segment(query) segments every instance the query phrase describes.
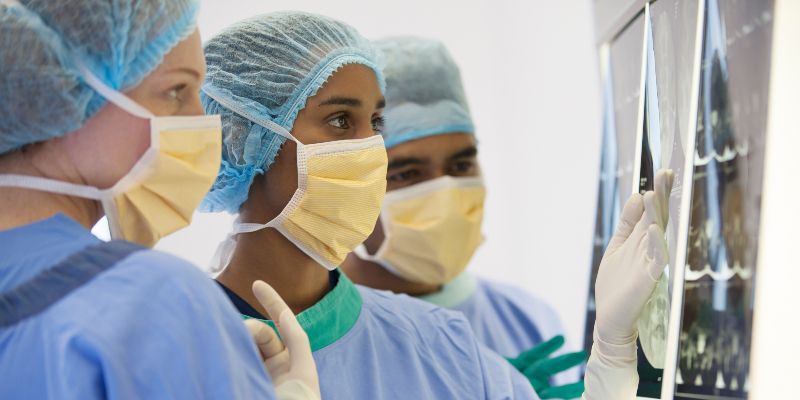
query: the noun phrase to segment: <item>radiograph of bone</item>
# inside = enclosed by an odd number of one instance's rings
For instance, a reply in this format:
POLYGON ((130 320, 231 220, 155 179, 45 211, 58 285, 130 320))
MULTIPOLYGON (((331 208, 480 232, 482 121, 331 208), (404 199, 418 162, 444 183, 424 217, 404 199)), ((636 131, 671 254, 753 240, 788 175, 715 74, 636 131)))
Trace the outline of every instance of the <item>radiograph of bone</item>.
POLYGON ((707 0, 703 41, 694 161, 693 181, 685 274, 684 299, 679 347, 676 398, 707 399, 746 398, 749 387, 750 341, 752 328, 754 287, 765 137, 773 1, 723 0, 707 0))
POLYGON ((636 136, 636 124, 640 85, 640 63, 629 61, 641 59, 644 29, 644 18, 642 13, 610 45, 608 62, 604 69, 603 84, 603 132, 601 162, 592 261, 591 283, 587 311, 584 340, 584 349, 591 349, 595 316, 594 287, 600 262, 607 245, 616 229, 621 207, 632 192, 633 165, 636 136))

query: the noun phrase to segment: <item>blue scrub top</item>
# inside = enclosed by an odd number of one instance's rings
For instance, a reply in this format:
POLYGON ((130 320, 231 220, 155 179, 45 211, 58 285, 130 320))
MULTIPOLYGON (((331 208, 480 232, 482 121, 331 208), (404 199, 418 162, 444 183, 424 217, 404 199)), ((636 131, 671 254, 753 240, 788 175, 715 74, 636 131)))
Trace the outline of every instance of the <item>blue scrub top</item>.
MULTIPOLYGON (((234 308, 219 289, 199 269, 175 257, 152 250, 140 250, 131 254, 73 290, 48 307, 11 325, 0 328, 0 397, 12 399, 257 399, 275 399, 274 391, 261 363, 253 342, 234 308)), ((0 293, 7 294, 57 264, 91 246, 101 243, 87 230, 63 214, 31 224, 0 232, 0 293)))
POLYGON ((519 288, 478 278, 466 272, 442 287, 442 291, 419 298, 442 307, 462 312, 469 322, 477 338, 488 348, 506 357, 516 357, 522 352, 556 336, 565 334, 556 312, 550 305, 519 288))
MULTIPOLYGON (((480 345, 473 335, 468 322, 460 314, 405 296, 354 285, 349 279, 337 270, 332 275, 332 290, 316 304, 298 315, 298 320, 308 334, 319 373, 321 390, 325 399, 493 399, 538 399, 529 382, 504 359, 480 345)), ((229 295, 244 317, 264 318, 229 290, 229 295)))

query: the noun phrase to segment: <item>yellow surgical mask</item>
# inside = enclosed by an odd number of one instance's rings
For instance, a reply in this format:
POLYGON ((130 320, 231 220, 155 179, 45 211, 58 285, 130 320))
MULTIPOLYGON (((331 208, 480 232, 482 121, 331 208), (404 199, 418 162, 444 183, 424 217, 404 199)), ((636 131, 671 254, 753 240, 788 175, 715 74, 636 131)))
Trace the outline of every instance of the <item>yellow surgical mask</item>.
POLYGON ((375 254, 369 254, 362 244, 354 252, 360 258, 378 263, 396 275, 408 281, 429 284, 443 284, 450 281, 462 272, 483 240, 481 229, 485 196, 485 188, 481 177, 458 177, 446 176, 387 193, 380 217, 385 239, 375 254))
POLYGON ((112 238, 125 240, 151 247, 162 237, 189 225, 193 213, 215 180, 221 160, 221 125, 220 116, 158 117, 123 94, 108 87, 85 68, 79 65, 85 80, 89 85, 108 100, 133 115, 150 121, 150 146, 126 175, 110 188, 104 189, 38 177, 17 175, 0 175, 0 186, 19 187, 50 192, 91 199, 100 201, 107 216, 112 238))
POLYGON ((365 240, 372 231, 380 211, 386 188, 386 177, 388 161, 382 136, 377 135, 364 139, 342 140, 307 145, 302 143, 283 127, 267 120, 253 118, 251 120, 295 142, 297 146, 298 187, 290 201, 278 216, 266 223, 247 223, 237 220, 229 237, 220 245, 211 263, 212 273, 227 267, 235 247, 235 235, 270 228, 274 228, 320 265, 329 270, 337 268, 349 253, 365 240))

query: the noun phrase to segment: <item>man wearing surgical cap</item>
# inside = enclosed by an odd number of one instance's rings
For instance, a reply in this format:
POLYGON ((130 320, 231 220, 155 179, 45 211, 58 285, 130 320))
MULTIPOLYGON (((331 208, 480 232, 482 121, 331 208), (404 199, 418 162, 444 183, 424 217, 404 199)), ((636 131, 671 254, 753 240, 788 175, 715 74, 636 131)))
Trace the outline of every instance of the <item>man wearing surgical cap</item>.
POLYGON ((386 57, 387 103, 383 134, 389 158, 387 193, 380 218, 372 235, 347 260, 342 269, 356 282, 370 287, 407 294, 437 305, 462 312, 478 338, 485 346, 506 357, 528 377, 541 397, 578 398, 583 390, 582 383, 550 388, 550 375, 583 363, 585 353, 568 354, 548 360, 549 355, 563 345, 563 330, 558 315, 550 305, 519 288, 479 278, 465 270, 483 239, 481 230, 485 191, 477 158, 478 148, 475 130, 457 66, 444 46, 435 40, 412 37, 397 37, 375 41, 386 57), (528 368, 537 361, 544 362, 534 371, 528 368))

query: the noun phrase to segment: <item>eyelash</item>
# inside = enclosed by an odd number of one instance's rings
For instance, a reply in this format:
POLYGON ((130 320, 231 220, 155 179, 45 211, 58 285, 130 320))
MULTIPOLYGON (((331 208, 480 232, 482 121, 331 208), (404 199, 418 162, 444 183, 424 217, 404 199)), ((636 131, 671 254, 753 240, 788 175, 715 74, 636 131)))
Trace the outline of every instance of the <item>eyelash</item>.
POLYGON ((378 116, 373 119, 372 124, 373 129, 377 135, 383 132, 385 125, 385 117, 381 116, 378 116))
POLYGON ((167 97, 171 100, 181 101, 182 100, 180 95, 187 86, 186 84, 182 84, 174 86, 167 91, 167 97))
MULTIPOLYGON (((328 124, 338 129, 350 129, 351 126, 348 120, 348 115, 342 114, 329 119, 328 124)), ((382 116, 377 116, 372 121, 372 128, 376 134, 379 134, 383 131, 385 123, 385 118, 382 116)))

